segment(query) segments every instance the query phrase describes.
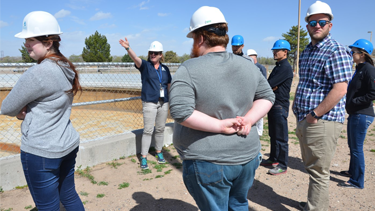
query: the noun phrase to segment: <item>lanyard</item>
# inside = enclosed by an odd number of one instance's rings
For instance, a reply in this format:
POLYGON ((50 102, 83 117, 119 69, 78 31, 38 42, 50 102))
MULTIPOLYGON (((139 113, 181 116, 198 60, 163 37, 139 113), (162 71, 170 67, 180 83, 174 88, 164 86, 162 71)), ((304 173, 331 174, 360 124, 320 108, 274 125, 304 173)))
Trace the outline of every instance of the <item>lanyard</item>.
POLYGON ((162 73, 161 66, 163 65, 159 64, 159 69, 158 67, 159 71, 158 73, 158 70, 155 69, 159 79, 160 85, 162 84, 162 73), (160 75, 159 73, 160 71, 160 75))

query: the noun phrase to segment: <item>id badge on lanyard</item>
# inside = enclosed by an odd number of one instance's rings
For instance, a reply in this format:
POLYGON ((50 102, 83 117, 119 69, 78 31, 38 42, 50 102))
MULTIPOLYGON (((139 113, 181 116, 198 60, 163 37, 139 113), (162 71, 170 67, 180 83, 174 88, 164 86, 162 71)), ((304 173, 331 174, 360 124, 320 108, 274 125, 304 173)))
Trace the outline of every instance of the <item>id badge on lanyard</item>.
POLYGON ((164 88, 162 86, 162 74, 161 65, 160 63, 158 70, 159 68, 159 72, 157 69, 156 72, 157 74, 159 79, 160 85, 160 98, 164 98, 164 88), (159 73, 160 70, 160 75, 159 73))

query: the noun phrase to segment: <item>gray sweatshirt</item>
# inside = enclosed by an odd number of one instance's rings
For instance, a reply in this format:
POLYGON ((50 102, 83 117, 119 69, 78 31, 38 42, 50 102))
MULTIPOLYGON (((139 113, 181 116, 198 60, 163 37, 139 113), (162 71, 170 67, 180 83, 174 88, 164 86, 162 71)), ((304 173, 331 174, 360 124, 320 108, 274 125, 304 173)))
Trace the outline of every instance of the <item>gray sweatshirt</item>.
POLYGON ((246 137, 235 134, 230 135, 209 133, 192 129, 178 124, 186 120, 196 110, 218 119, 236 118, 236 116, 243 116, 249 111, 252 106, 254 101, 258 99, 266 99, 273 103, 275 99, 272 91, 267 81, 253 63, 242 57, 226 52, 213 52, 200 57, 188 60, 181 65, 173 77, 170 92, 170 111, 172 116, 176 122, 174 130, 173 139, 174 145, 178 151, 182 159, 187 160, 202 160, 225 165, 235 165, 247 163, 256 157, 260 150, 260 143, 258 134, 255 125, 251 129, 250 134, 246 137))
POLYGON ((70 118, 73 95, 64 92, 71 89, 75 73, 69 68, 68 64, 64 64, 58 65, 49 59, 45 59, 41 64, 36 65, 30 68, 23 74, 14 87, 2 103, 1 109, 1 113, 5 115, 15 116, 20 112, 23 107, 27 106, 27 111, 26 116, 21 126, 22 137, 21 148, 22 151, 46 158, 60 158, 68 154, 76 148, 79 144, 79 134, 73 127, 70 118))

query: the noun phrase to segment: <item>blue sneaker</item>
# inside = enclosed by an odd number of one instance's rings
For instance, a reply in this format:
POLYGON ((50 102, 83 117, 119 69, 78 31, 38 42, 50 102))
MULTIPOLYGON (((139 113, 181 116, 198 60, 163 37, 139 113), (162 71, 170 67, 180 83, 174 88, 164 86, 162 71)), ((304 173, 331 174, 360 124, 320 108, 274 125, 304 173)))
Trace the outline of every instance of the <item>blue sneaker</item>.
POLYGON ((140 166, 142 169, 149 169, 147 162, 147 158, 145 157, 141 157, 141 161, 140 166))
POLYGON ((159 152, 161 153, 157 153, 156 156, 157 160, 159 164, 163 164, 166 163, 166 162, 163 156, 163 153, 159 152))

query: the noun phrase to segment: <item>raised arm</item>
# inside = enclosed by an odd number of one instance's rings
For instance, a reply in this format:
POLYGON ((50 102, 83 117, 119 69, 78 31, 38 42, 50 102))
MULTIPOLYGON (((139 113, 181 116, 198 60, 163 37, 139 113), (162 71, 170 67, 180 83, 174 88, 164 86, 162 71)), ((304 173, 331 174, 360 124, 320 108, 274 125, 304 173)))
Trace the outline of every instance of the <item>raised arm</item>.
POLYGON ((127 50, 128 54, 134 62, 137 68, 141 68, 140 67, 142 63, 142 61, 135 53, 130 47, 129 42, 125 36, 125 41, 121 39, 119 41, 120 44, 127 50))

